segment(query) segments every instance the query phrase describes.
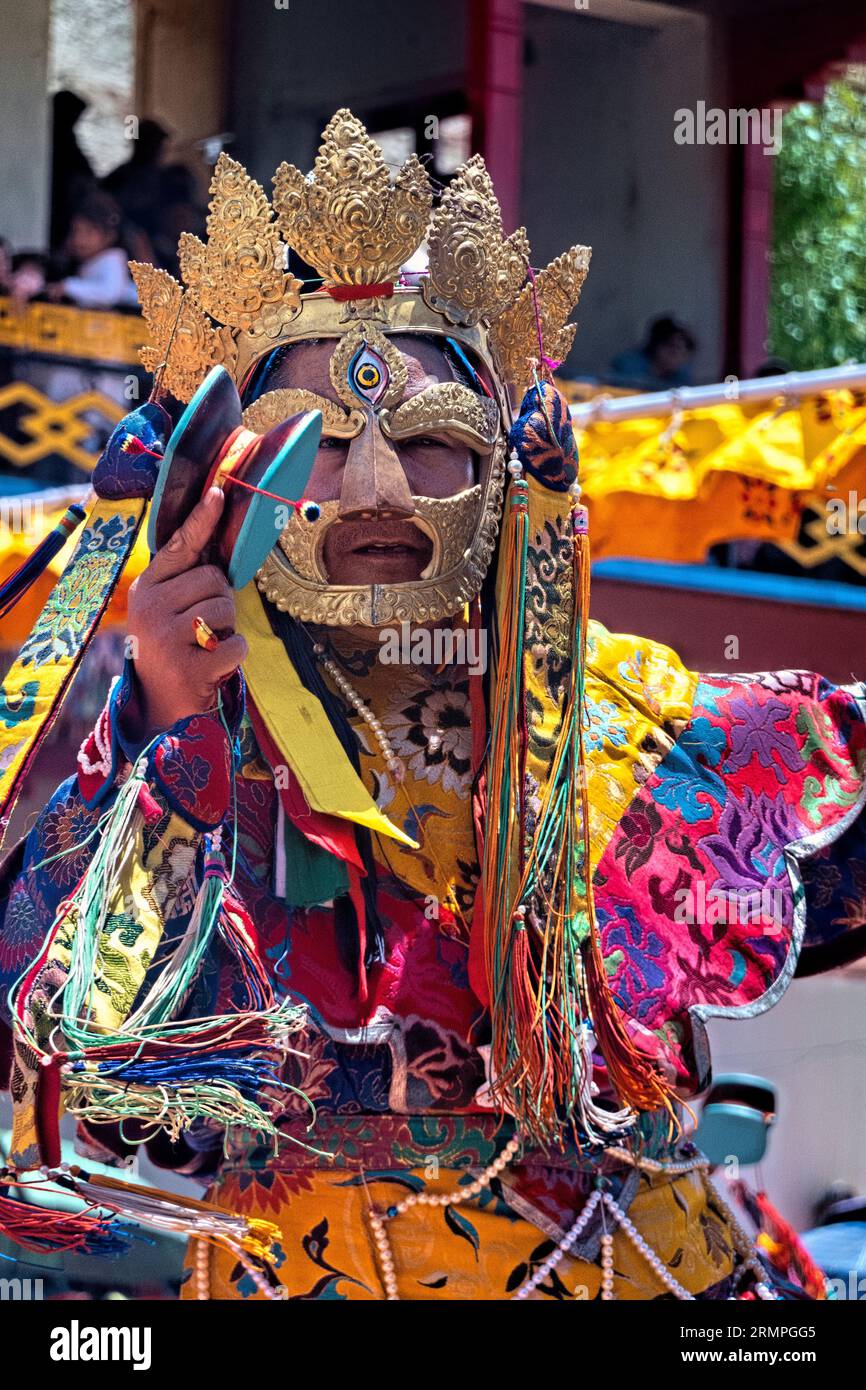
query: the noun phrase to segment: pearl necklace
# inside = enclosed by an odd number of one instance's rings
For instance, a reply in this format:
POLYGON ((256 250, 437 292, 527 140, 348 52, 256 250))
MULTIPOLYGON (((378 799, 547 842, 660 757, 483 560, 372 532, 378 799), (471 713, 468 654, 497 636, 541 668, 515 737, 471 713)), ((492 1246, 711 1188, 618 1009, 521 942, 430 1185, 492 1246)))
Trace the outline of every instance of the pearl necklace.
POLYGON ((476 1197, 490 1185, 491 1181, 503 1171, 516 1155, 521 1146, 521 1139, 515 1135, 498 1156, 473 1182, 450 1193, 434 1193, 422 1192, 409 1194, 399 1202, 382 1211, 371 1206, 368 1210, 368 1217, 376 1246, 387 1301, 400 1301, 393 1256, 388 1235, 385 1228, 387 1222, 395 1219, 417 1205, 449 1207, 460 1205, 476 1197))
MULTIPOLYGON (((597 1188, 588 1198, 581 1212, 551 1253, 511 1296, 512 1301, 524 1301, 541 1286, 570 1252, 601 1203, 604 1226, 600 1244, 601 1296, 603 1301, 614 1301, 614 1236, 605 1223, 608 1216, 647 1263, 664 1288, 680 1301, 696 1301, 695 1296, 673 1277, 662 1259, 642 1236, 627 1214, 610 1193, 597 1188)), ((411 1194, 382 1212, 370 1206, 368 1213, 387 1301, 400 1301, 393 1254, 385 1225, 417 1205, 456 1206, 477 1197, 515 1156, 520 1146, 520 1139, 515 1136, 495 1160, 470 1184, 451 1193, 433 1194, 424 1192, 411 1194)), ((766 1273, 755 1256, 748 1236, 730 1207, 709 1184, 706 1159, 699 1158, 672 1164, 640 1162, 651 1171, 683 1175, 689 1172, 699 1172, 708 1194, 715 1199, 729 1221, 734 1248, 755 1278, 755 1292, 760 1300, 775 1301, 777 1296, 766 1282, 766 1273)))
POLYGON ((313 645, 313 651, 323 667, 348 702, 370 729, 379 745, 387 768, 396 782, 400 783, 404 780, 406 770, 403 761, 395 752, 381 722, 367 705, 334 660, 328 657, 325 647, 316 641, 313 645))
MULTIPOLYGON (((694 1296, 671 1275, 663 1260, 644 1239, 626 1213, 609 1193, 602 1192, 601 1200, 615 1223, 650 1267, 664 1287, 680 1301, 695 1301, 694 1296)), ((612 1301, 614 1297, 614 1279, 613 1234, 605 1228, 601 1240, 601 1260, 602 1278, 601 1297, 603 1301, 612 1301)))
MULTIPOLYGON (((387 1301, 400 1301, 393 1255, 385 1225, 417 1205, 456 1206, 476 1198, 508 1166, 522 1145, 519 1137, 513 1137, 500 1154, 473 1182, 450 1193, 433 1194, 425 1192, 410 1194, 382 1212, 371 1206, 367 1212, 377 1250, 387 1301)), ((653 1251, 623 1210, 608 1192, 593 1191, 576 1220, 538 1269, 519 1286, 511 1300, 526 1300, 564 1259, 586 1227, 600 1203, 631 1242, 663 1284, 680 1301, 694 1301, 694 1296, 670 1274, 661 1258, 653 1251)), ((382 725, 334 660, 329 657, 323 644, 314 641, 313 652, 344 697, 370 729, 378 743, 386 766, 397 784, 404 782, 406 766, 395 752, 382 725)), ((750 1241, 734 1214, 713 1187, 712 1191, 730 1222, 735 1248, 756 1278, 756 1291, 760 1299, 771 1300, 776 1297, 765 1282, 764 1271, 753 1254, 750 1241)), ((613 1234, 605 1229, 601 1238, 602 1300, 614 1299, 613 1234)), ((636 1165, 652 1172, 664 1172, 676 1176, 707 1169, 706 1159, 692 1159, 668 1164, 639 1159, 636 1165)), ((627 1159, 625 1151, 609 1148, 605 1151, 612 1157, 627 1159)), ((255 1280, 260 1291, 272 1296, 264 1280, 255 1280)), ((203 1263, 206 1254, 200 1247, 199 1258, 203 1263)), ((708 1185, 706 1173, 702 1171, 703 1182, 708 1185)), ((434 734, 428 741, 433 751, 434 734)), ((199 1289, 204 1282, 199 1274, 199 1289)))
MULTIPOLYGON (((207 1240, 199 1237, 194 1239, 194 1280, 195 1296, 198 1301, 207 1301, 211 1299, 211 1280, 210 1276, 211 1258, 211 1243, 207 1240)), ((244 1266, 245 1273, 251 1280, 261 1295, 267 1300, 282 1300, 285 1296, 281 1285, 273 1286, 240 1247, 236 1245, 229 1246, 232 1255, 244 1266)))
POLYGON ((606 1155, 623 1163, 651 1174, 662 1174, 670 1176, 684 1175, 691 1172, 709 1168, 709 1161, 703 1156, 683 1160, 667 1161, 650 1159, 646 1157, 632 1154, 627 1150, 609 1145, 604 1151, 606 1155))

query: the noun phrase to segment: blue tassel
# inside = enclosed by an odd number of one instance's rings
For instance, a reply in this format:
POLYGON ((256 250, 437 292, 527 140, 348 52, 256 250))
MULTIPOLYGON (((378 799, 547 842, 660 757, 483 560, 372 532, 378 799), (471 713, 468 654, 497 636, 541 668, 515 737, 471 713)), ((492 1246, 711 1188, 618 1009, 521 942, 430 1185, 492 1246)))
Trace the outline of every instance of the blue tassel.
MULTIPOLYGON (((176 1087, 221 1082, 234 1086, 246 1099, 255 1101, 266 1087, 285 1088, 277 1069, 253 1050, 243 1052, 227 1052, 196 1058, 185 1056, 168 1056, 158 1060, 133 1059, 128 1062, 98 1062, 96 1071, 109 1075, 116 1081, 150 1087, 176 1087)), ((85 1069, 85 1062, 73 1062, 72 1073, 85 1069)))
POLYGON ((39 544, 23 563, 0 587, 0 617, 6 617, 40 577, 52 559, 59 551, 85 518, 85 508, 74 502, 68 508, 58 524, 39 544))

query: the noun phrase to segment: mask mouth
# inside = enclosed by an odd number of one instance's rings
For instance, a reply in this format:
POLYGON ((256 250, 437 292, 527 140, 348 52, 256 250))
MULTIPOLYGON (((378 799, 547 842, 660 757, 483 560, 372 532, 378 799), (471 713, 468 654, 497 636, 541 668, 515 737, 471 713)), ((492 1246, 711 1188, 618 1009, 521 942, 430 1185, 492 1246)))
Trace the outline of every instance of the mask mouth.
POLYGON ((406 556, 420 553, 421 547, 394 539, 386 541, 374 541, 353 547, 351 553, 356 555, 377 556, 401 555, 406 556))
POLYGON ((338 522, 329 528, 322 555, 322 561, 330 582, 374 583, 379 582, 407 582, 420 577, 430 564, 433 554, 433 541, 412 520, 400 519, 374 518, 369 521, 338 522))
POLYGON ((333 626, 379 627, 404 620, 427 624, 457 613, 478 594, 495 551, 504 491, 506 439, 503 435, 482 471, 482 480, 461 493, 446 497, 412 496, 414 511, 410 518, 374 513, 367 519, 352 514, 341 521, 339 500, 322 501, 319 519, 308 523, 293 512, 256 579, 269 601, 299 620, 333 626), (393 540, 412 549, 410 556, 348 554, 352 547, 393 540), (331 558, 346 546, 345 570, 331 558), (426 538, 431 550, 418 553, 426 538))

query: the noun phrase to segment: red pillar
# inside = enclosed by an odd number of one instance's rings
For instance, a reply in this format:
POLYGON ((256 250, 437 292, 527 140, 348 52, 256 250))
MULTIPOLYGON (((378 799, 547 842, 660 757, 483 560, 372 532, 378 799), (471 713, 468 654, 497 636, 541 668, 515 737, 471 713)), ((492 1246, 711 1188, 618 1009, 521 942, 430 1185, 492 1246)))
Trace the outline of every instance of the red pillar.
POLYGON ((520 187, 520 169, 522 146, 523 21, 523 0, 471 0, 468 87, 474 150, 482 154, 492 177, 502 210, 506 234, 514 229, 519 221, 520 187))
POLYGON ((743 152, 742 251, 741 279, 739 366, 741 375, 750 376, 767 355, 766 343, 770 294, 770 269, 769 255, 772 239, 774 156, 765 155, 761 146, 749 143, 745 145, 743 152))

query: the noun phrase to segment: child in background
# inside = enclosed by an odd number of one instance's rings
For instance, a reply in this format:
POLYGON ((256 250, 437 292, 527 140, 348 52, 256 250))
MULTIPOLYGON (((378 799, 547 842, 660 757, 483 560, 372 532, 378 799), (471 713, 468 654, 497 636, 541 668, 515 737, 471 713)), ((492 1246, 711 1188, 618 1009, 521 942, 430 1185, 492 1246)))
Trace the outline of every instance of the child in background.
POLYGON ((84 308, 104 308, 136 306, 137 293, 128 269, 126 253, 119 244, 120 213, 116 203, 107 194, 95 192, 73 213, 66 248, 77 268, 73 274, 45 288, 47 297, 55 300, 65 298, 84 308))

